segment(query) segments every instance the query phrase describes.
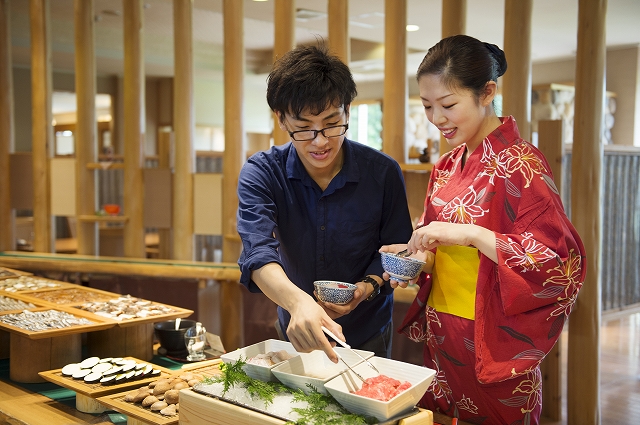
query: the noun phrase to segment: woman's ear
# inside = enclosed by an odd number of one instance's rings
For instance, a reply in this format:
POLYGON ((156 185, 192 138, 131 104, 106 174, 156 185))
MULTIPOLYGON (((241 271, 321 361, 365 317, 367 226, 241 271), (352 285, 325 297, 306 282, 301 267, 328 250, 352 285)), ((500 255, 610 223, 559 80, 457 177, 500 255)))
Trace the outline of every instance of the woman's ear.
POLYGON ((490 81, 486 83, 481 101, 481 102, 483 106, 487 106, 492 103, 497 94, 497 83, 494 81, 490 81))

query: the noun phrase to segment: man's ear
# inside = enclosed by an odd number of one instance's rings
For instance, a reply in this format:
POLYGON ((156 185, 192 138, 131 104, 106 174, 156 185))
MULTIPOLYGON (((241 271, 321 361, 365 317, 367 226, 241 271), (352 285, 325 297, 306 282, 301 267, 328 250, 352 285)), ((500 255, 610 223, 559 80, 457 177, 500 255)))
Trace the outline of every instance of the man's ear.
POLYGON ((497 83, 494 81, 490 81, 486 83, 481 100, 482 105, 484 106, 488 106, 494 99, 497 94, 497 83))
POLYGON ((276 111, 275 113, 278 123, 279 127, 284 131, 288 131, 284 125, 284 114, 283 114, 280 112, 276 111))

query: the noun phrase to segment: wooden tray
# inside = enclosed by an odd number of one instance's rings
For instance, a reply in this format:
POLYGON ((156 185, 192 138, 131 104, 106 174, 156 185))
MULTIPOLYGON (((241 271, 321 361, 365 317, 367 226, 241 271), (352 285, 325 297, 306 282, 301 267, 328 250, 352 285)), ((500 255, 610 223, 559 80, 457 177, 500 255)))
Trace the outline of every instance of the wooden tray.
POLYGON ((0 280, 11 278, 18 277, 22 275, 29 276, 27 275, 32 275, 32 273, 26 272, 4 267, 0 267, 0 280))
POLYGON ((193 314, 193 310, 183 308, 169 305, 153 301, 154 304, 156 304, 168 307, 174 310, 174 312, 157 315, 149 316, 142 318, 136 318, 119 321, 114 319, 110 319, 104 316, 98 315, 82 309, 77 306, 70 306, 65 310, 73 312, 78 311, 83 312, 86 316, 88 318, 94 317, 98 319, 104 319, 113 321, 118 327, 127 327, 159 322, 179 318, 186 318, 193 314))
MULTIPOLYGON (((31 309, 41 307, 46 307, 47 303, 37 302, 34 300, 27 297, 26 298, 20 293, 16 293, 0 291, 0 298, 2 297, 20 301, 33 304, 35 306, 26 309, 31 309)), ((24 310, 25 309, 3 310, 0 309, 0 315, 18 313, 24 310)))
POLYGON ((221 358, 214 359, 197 362, 185 364, 182 366, 180 371, 175 373, 178 375, 183 372, 190 372, 200 374, 206 376, 216 376, 221 374, 220 363, 224 363, 221 358))
POLYGON ((48 305, 58 306, 62 305, 69 306, 81 305, 88 302, 95 302, 106 301, 122 296, 114 293, 93 288, 90 288, 75 284, 69 284, 71 285, 59 288, 44 288, 20 292, 24 296, 29 298, 31 302, 35 302, 44 303, 48 305), (72 299, 74 294, 86 297, 84 300, 72 299))
MULTIPOLYGON (((124 391, 126 392, 108 395, 97 398, 98 402, 111 408, 123 414, 149 424, 158 424, 162 425, 177 424, 179 420, 179 414, 175 416, 171 417, 164 416, 147 408, 143 408, 139 403, 134 403, 126 402, 122 399, 131 391, 124 391)), ((170 372, 174 376, 178 376, 185 372, 191 372, 209 376, 220 374, 219 365, 223 360, 217 359, 182 365, 181 369, 170 372)))
MULTIPOLYGON (((76 309, 72 310, 62 307, 54 308, 46 307, 31 308, 27 310, 32 312, 52 310, 61 311, 72 314, 77 317, 88 319, 93 322, 92 324, 73 326, 65 328, 40 331, 32 331, 4 323, 0 321, 0 328, 32 339, 38 339, 49 338, 80 333, 89 332, 107 329, 115 326, 115 322, 109 319, 94 315, 90 315, 83 311, 76 309)), ((8 312, 1 312, 0 317, 11 313, 8 312)))
POLYGON ((51 279, 24 274, 22 275, 9 277, 0 280, 0 293, 21 293, 28 292, 36 290, 49 289, 59 289, 67 287, 77 286, 77 285, 65 282, 58 281, 51 279), (21 278, 19 277, 24 277, 28 278, 42 281, 46 281, 56 286, 51 287, 37 288, 28 288, 22 289, 15 291, 8 291, 4 288, 8 283, 3 281, 10 279, 21 278))
POLYGON ((39 375, 46 380, 53 383, 78 393, 94 398, 124 391, 128 392, 132 389, 139 388, 159 379, 173 375, 172 370, 141 360, 131 357, 124 358, 134 360, 138 363, 149 363, 156 369, 161 370, 161 375, 112 385, 103 385, 99 383, 89 384, 81 380, 75 379, 62 375, 61 369, 39 372, 39 375))

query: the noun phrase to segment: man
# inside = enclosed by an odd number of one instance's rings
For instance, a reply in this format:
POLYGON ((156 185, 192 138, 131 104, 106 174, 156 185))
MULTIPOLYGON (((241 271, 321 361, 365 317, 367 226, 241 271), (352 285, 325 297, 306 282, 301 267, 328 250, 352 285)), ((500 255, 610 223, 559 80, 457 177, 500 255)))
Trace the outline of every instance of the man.
POLYGON ((237 220, 238 231, 243 243, 243 251, 238 262, 242 273, 241 282, 252 292, 261 291, 277 305, 280 326, 296 349, 302 353, 321 348, 334 362, 338 361, 331 344, 321 329, 322 324, 355 348, 372 351, 378 356, 389 357, 391 349, 393 294, 391 287, 383 283, 379 249, 382 245, 405 242, 411 237, 412 227, 401 169, 394 160, 381 152, 346 139, 350 105, 357 93, 355 83, 347 66, 322 45, 295 48, 276 62, 268 77, 267 102, 277 116, 279 127, 290 134, 291 142, 253 155, 241 170, 238 186, 239 206, 237 220), (354 299, 347 305, 324 304, 313 297, 315 280, 330 280, 357 283, 354 299))

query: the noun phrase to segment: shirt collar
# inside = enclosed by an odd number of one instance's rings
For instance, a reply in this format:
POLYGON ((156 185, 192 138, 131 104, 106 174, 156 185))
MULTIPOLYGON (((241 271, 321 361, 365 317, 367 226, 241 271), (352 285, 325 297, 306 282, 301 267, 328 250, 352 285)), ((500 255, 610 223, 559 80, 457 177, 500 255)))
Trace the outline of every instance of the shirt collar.
MULTIPOLYGON (((341 187, 347 182, 357 182, 359 179, 359 169, 352 143, 354 142, 345 138, 342 144, 342 149, 344 153, 344 160, 342 168, 333 180, 331 186, 335 183, 341 187)), ((312 180, 299 157, 295 148, 293 142, 289 142, 289 154, 287 158, 286 169, 288 179, 300 179, 303 183, 311 185, 312 180)))

